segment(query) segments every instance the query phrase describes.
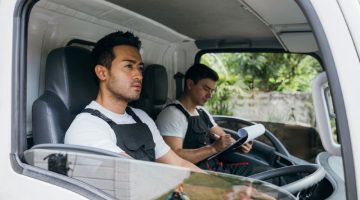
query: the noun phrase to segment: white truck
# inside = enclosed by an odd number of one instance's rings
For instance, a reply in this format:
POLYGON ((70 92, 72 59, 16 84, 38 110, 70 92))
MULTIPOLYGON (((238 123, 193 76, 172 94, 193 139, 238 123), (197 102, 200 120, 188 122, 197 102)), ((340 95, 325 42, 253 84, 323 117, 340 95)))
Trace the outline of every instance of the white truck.
MULTIPOLYGON (((0 109, 1 113, 0 144, 0 199, 8 200, 17 199, 171 199, 175 192, 186 193, 191 199, 240 199, 244 187, 256 188, 251 195, 253 199, 359 199, 360 189, 360 129, 360 95, 359 91, 360 83, 360 1, 355 0, 197 0, 168 1, 124 0, 0 0, 1 54, 0 90, 1 94, 0 109), (183 168, 127 159, 101 149, 63 144, 63 136, 71 120, 94 96, 88 74, 74 70, 77 66, 88 66, 90 51, 96 41, 103 36, 117 30, 134 32, 143 42, 141 53, 145 65, 155 64, 165 66, 169 83, 165 82, 168 99, 175 99, 178 86, 173 79, 174 74, 185 71, 193 62, 200 62, 201 56, 207 53, 236 52, 267 52, 307 54, 317 59, 323 70, 312 83, 312 93, 316 122, 316 131, 320 136, 324 150, 312 161, 299 158, 288 151, 283 144, 284 140, 275 137, 276 133, 265 132, 269 144, 259 141, 254 142, 254 150, 243 158, 255 165, 268 166, 271 170, 249 177, 193 173, 183 168), (269 183, 264 181, 277 177, 282 181, 269 183), (334 129, 339 141, 333 139, 334 129), (56 59, 50 60, 50 54, 54 54, 56 59), (53 139, 54 132, 62 132, 53 139)), ((252 125, 250 121, 231 116, 215 116, 218 124, 230 122, 243 126, 252 125)), ((304 149, 312 147, 300 145, 304 149)), ((230 133, 235 130, 224 129, 230 133)))

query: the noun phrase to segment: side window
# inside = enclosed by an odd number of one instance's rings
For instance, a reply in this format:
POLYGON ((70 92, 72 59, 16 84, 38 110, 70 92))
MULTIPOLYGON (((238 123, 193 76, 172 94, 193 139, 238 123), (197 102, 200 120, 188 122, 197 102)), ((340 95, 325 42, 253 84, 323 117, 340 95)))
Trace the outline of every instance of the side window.
MULTIPOLYGON (((206 106, 212 114, 233 116, 264 124, 266 128, 276 135, 284 144, 291 154, 310 161, 313 160, 318 152, 323 150, 320 140, 316 131, 316 124, 311 92, 311 81, 323 70, 317 59, 309 55, 284 53, 207 53, 201 56, 200 62, 209 66, 218 72, 220 79, 217 85, 217 89, 212 98, 206 106), (308 148, 299 148, 303 146, 308 148)), ((242 126, 239 124, 232 124, 220 121, 218 124, 227 128, 236 129, 242 126)), ((267 144, 266 138, 262 138, 267 144)))

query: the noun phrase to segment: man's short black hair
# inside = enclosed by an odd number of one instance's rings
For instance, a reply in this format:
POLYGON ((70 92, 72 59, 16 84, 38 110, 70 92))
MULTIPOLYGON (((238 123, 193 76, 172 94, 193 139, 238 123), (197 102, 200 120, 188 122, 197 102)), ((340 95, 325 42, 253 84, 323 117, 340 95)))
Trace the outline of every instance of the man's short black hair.
MULTIPOLYGON (((208 78, 216 82, 217 80, 218 82, 219 77, 217 73, 209 67, 203 64, 194 64, 186 71, 185 76, 185 82, 189 79, 193 81, 195 85, 200 80, 208 78)), ((185 90, 186 88, 186 83, 185 85, 185 90)))
POLYGON ((107 35, 102 38, 96 43, 94 48, 92 52, 92 59, 94 66, 98 65, 99 64, 104 66, 110 69, 111 65, 112 62, 115 57, 113 50, 114 45, 115 46, 122 45, 127 45, 132 46, 140 50, 141 46, 141 42, 138 37, 136 37, 133 33, 129 32, 116 31, 107 35))

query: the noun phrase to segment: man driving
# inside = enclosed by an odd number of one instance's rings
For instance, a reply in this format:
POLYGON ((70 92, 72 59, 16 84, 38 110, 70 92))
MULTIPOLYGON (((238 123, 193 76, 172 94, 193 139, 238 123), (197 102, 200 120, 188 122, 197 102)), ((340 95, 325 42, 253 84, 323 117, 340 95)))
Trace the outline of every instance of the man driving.
MULTIPOLYGON (((207 161, 206 158, 224 150, 236 141, 230 135, 225 133, 223 129, 217 125, 211 115, 202 107, 210 98, 216 87, 216 82, 219 78, 216 72, 207 66, 202 64, 195 64, 188 69, 185 74, 185 84, 184 91, 179 99, 172 103, 167 105, 159 114, 156 121, 159 130, 165 141, 172 149, 176 153, 181 157, 195 164, 203 169, 241 175, 250 175, 251 169, 246 162, 227 163, 217 159, 207 161)), ((249 142, 240 147, 242 152, 246 153, 250 151, 253 143, 249 142)))

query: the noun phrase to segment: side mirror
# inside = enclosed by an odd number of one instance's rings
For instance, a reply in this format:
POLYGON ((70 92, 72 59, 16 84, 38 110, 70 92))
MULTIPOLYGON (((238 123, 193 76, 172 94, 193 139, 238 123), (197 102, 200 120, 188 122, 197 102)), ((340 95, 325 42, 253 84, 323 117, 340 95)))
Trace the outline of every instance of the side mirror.
POLYGON ((336 117, 333 107, 332 100, 326 74, 322 72, 313 80, 312 85, 312 94, 315 113, 317 126, 323 146, 327 152, 334 155, 341 156, 341 145, 337 142, 336 142, 334 138, 332 129, 331 120, 334 120, 336 117))

